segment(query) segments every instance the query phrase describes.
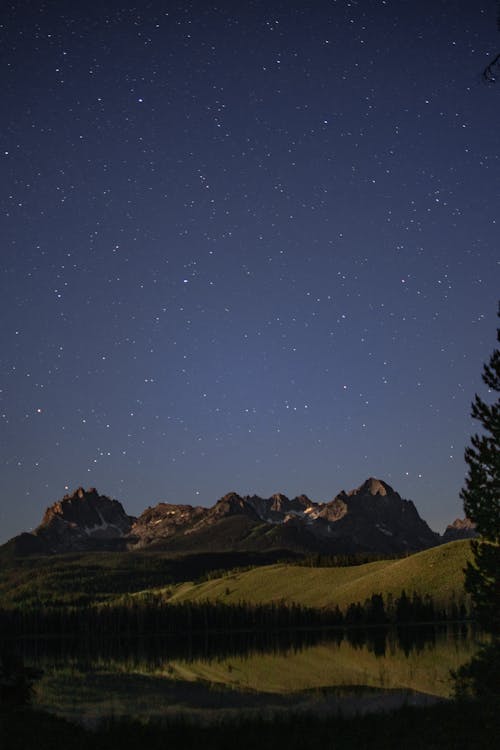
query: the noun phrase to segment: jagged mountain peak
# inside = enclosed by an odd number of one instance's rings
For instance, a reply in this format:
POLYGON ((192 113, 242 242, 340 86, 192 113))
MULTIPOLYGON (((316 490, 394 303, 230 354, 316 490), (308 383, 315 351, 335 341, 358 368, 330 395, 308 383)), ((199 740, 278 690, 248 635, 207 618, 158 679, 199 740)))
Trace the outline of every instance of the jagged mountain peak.
POLYGON ((466 539, 477 537, 476 525, 472 522, 470 518, 466 517, 464 518, 458 518, 452 523, 447 526, 443 535, 442 539, 444 543, 466 539))
POLYGON ((94 487, 87 490, 79 486, 75 491, 67 495, 47 508, 40 525, 33 532, 47 547, 49 551, 65 551, 91 548, 122 539, 128 534, 135 519, 127 515, 121 503, 105 495, 101 495, 94 487))
POLYGON ((237 492, 229 492, 217 501, 212 511, 215 516, 226 516, 230 515, 243 514, 255 519, 260 518, 253 507, 248 501, 248 499, 241 497, 237 492))
POLYGON ((359 552, 397 552, 421 549, 438 544, 441 540, 420 517, 413 503, 404 499, 382 480, 370 477, 357 488, 347 493, 343 490, 330 503, 316 503, 303 494, 290 499, 282 493, 276 493, 267 498, 252 495, 242 496, 234 491, 228 492, 211 507, 176 504, 161 502, 147 509, 137 518, 128 516, 119 502, 99 493, 96 489, 79 487, 48 508, 40 525, 33 533, 19 536, 16 548, 23 554, 48 553, 100 549, 140 549, 151 548, 164 550, 253 549, 265 550, 275 548, 334 554, 359 552))
MULTIPOLYGON (((91 497, 99 497, 99 493, 95 487, 91 487, 86 490, 81 486, 71 493, 64 495, 62 499, 63 501, 70 500, 83 499, 87 499, 91 497)), ((106 497, 105 495, 101 497, 106 497)))
POLYGON ((280 502, 287 502, 290 500, 289 499, 285 494, 281 493, 274 493, 270 498, 270 500, 280 502))
POLYGON ((302 505, 307 506, 314 504, 312 500, 305 494, 300 494, 294 498, 294 500, 302 505))
POLYGON ((238 493, 234 491, 230 491, 221 497, 217 502, 220 503, 224 502, 235 503, 240 503, 243 499, 238 493))
POLYGON ((379 479, 370 476, 365 482, 357 488, 348 492, 348 496, 363 495, 369 495, 374 496, 379 495, 384 497, 390 495, 396 495, 396 494, 392 487, 385 482, 379 479))
POLYGON ((129 518, 120 502, 112 499, 105 495, 100 495, 95 488, 86 489, 79 487, 72 493, 66 495, 59 501, 48 507, 43 518, 41 526, 49 524, 56 518, 69 524, 90 526, 105 523, 117 523, 120 525, 130 526, 129 518))
POLYGON ((475 529, 475 524, 470 518, 466 517, 464 518, 458 518, 453 521, 453 523, 449 524, 447 528, 453 528, 461 530, 464 529, 475 529))

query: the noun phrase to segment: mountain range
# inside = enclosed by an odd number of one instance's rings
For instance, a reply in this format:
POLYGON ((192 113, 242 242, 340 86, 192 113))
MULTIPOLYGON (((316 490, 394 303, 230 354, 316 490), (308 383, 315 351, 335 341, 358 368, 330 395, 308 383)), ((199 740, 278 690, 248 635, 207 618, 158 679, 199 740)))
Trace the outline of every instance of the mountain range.
POLYGON ((264 552, 279 550, 313 554, 404 554, 432 547, 444 542, 471 537, 475 534, 471 521, 457 519, 442 536, 433 531, 419 515, 412 501, 404 499, 381 479, 369 478, 359 487, 349 492, 342 491, 329 503, 316 503, 304 495, 290 499, 281 493, 265 498, 228 493, 210 507, 161 503, 147 509, 138 517, 128 515, 120 502, 101 494, 94 488, 85 490, 81 487, 47 508, 40 525, 32 532, 25 532, 8 541, 0 550, 17 556, 54 554, 104 550, 152 550, 191 553, 235 550, 264 552))

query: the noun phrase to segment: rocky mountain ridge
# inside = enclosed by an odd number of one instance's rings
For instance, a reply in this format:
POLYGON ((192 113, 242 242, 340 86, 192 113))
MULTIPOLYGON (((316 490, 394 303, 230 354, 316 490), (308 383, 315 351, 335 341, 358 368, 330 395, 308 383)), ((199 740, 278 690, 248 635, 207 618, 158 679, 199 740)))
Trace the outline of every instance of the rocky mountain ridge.
POLYGON ((444 543, 454 541, 471 538, 478 536, 475 525, 468 517, 463 519, 457 518, 453 523, 449 524, 446 528, 442 538, 444 543))
MULTIPOLYGON (((211 507, 160 503, 147 509, 138 517, 128 516, 120 502, 98 493, 95 487, 85 490, 81 487, 47 509, 39 526, 31 533, 24 533, 7 542, 14 554, 49 554, 93 550, 134 550, 145 549, 180 552, 243 550, 265 551, 279 549, 305 553, 340 554, 366 553, 383 554, 396 554, 428 548, 449 540, 432 531, 418 513, 412 501, 404 499, 381 479, 369 478, 359 487, 348 492, 342 491, 330 502, 318 504, 303 494, 292 499, 279 493, 265 499, 255 495, 241 496, 234 492, 227 493, 211 507)), ((455 521, 455 533, 462 533, 455 521)))

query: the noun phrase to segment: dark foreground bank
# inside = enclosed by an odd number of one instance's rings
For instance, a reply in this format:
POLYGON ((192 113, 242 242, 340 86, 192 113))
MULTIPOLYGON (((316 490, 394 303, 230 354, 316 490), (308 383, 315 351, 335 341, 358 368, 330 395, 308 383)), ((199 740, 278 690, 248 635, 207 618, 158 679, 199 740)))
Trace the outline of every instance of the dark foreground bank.
POLYGON ((49 714, 28 709, 3 709, 0 713, 0 747, 4 750, 58 750, 66 747, 72 750, 124 750, 141 747, 151 750, 172 750, 202 747, 206 750, 255 750, 281 750, 362 750, 366 748, 373 750, 402 747, 406 750, 482 750, 493 746, 500 729, 498 705, 487 702, 469 701, 444 703, 424 708, 405 708, 389 714, 368 715, 351 719, 334 718, 320 719, 304 716, 272 720, 243 720, 237 723, 225 723, 204 727, 178 721, 160 724, 108 720, 94 730, 81 727, 49 714))

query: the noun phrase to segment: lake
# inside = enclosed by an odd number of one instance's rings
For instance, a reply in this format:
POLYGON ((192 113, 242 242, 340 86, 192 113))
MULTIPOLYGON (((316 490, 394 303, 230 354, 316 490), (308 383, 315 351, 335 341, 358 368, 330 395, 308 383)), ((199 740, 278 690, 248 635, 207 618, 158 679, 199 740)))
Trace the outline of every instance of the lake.
POLYGON ((3 649, 15 650, 26 666, 43 670, 43 676, 35 683, 34 706, 93 727, 101 718, 126 716, 144 719, 186 716, 191 720, 206 722, 245 715, 272 715, 285 712, 305 712, 320 715, 339 713, 343 715, 392 709, 405 704, 425 705, 451 696, 453 685, 450 673, 471 658, 477 648, 477 634, 470 625, 410 628, 324 631, 319 630, 272 633, 214 633, 192 636, 92 640, 87 642, 70 638, 24 639, 3 643, 3 649))

